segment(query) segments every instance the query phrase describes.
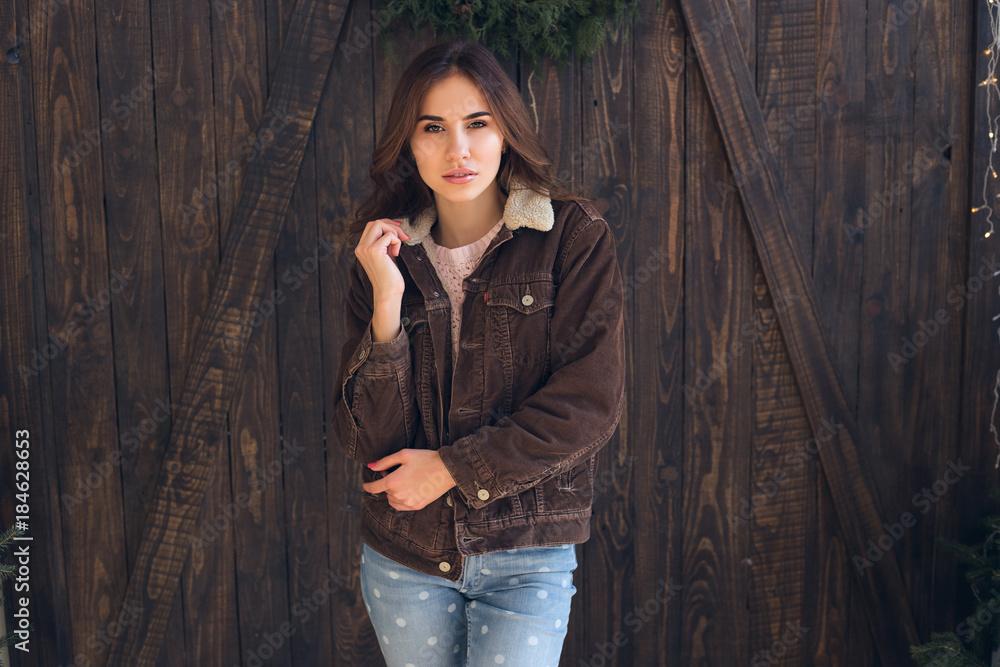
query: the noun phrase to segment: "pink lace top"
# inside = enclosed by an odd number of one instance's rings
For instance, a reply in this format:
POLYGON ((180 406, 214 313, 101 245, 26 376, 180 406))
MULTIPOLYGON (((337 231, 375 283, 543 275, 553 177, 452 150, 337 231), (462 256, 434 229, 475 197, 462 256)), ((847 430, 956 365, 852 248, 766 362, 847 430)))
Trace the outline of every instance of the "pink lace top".
POLYGON ((499 222, 480 239, 470 244, 455 248, 447 248, 437 245, 430 234, 422 241, 423 245, 449 296, 452 308, 452 360, 457 359, 457 355, 462 308, 465 296, 463 282, 476 267, 485 250, 501 228, 504 222, 502 218, 499 222))

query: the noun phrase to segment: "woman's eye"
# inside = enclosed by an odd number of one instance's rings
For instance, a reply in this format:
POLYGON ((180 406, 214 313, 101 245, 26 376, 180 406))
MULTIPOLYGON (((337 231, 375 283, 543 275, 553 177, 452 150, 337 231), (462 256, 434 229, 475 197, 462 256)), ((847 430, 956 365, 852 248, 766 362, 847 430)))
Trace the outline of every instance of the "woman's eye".
MULTIPOLYGON (((435 124, 429 124, 424 127, 425 132, 430 132, 435 133, 439 130, 443 130, 442 126, 435 124)), ((476 120, 470 123, 470 127, 484 127, 487 125, 485 121, 480 120, 476 120), (476 124, 480 124, 477 126, 476 124)))

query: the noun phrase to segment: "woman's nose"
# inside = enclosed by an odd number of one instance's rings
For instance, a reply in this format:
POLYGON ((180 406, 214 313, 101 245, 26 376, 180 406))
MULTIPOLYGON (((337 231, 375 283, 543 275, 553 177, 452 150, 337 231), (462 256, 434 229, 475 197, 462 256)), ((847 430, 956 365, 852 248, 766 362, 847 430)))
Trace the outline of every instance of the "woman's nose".
POLYGON ((469 157, 468 142, 467 138, 462 132, 455 132, 449 140, 446 155, 446 159, 453 162, 459 162, 469 157))

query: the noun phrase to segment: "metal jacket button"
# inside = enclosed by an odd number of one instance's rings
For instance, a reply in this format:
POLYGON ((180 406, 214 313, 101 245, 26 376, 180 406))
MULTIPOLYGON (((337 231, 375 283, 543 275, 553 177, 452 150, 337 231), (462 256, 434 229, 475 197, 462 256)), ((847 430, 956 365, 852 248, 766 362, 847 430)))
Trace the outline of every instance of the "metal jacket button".
POLYGON ((402 317, 400 321, 401 325, 404 327, 408 326, 410 323, 410 319, 407 317, 402 317))
POLYGON ((477 494, 479 499, 484 501, 488 499, 490 495, 487 489, 480 489, 477 494))
POLYGON ((434 297, 439 297, 440 295, 438 291, 434 291, 433 294, 434 297))
POLYGON ((444 497, 446 497, 446 504, 449 506, 453 506, 453 502, 451 496, 449 495, 444 497))
POLYGON ((533 302, 533 298, 530 294, 526 294, 522 297, 521 301, 524 306, 530 306, 533 302))
POLYGON ((449 572, 451 568, 450 564, 447 562, 440 562, 439 565, 439 569, 443 572, 449 572))
POLYGON ((363 349, 359 352, 358 356, 359 360, 363 360, 366 356, 367 352, 367 349, 363 349))

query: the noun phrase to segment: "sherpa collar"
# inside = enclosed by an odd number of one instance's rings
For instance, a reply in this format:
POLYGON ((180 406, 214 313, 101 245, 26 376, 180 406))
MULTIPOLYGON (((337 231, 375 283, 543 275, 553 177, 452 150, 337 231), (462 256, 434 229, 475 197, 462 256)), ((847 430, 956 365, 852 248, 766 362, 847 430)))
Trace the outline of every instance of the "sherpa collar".
MULTIPOLYGON (((516 180, 511 183, 511 188, 504 206, 503 218, 505 226, 511 230, 523 227, 544 231, 552 230, 554 222, 554 212, 550 198, 525 187, 516 180)), ((436 204, 432 203, 414 218, 412 222, 408 217, 399 218, 401 230, 411 237, 403 242, 410 246, 420 243, 430 234, 431 229, 437 218, 436 204)))

